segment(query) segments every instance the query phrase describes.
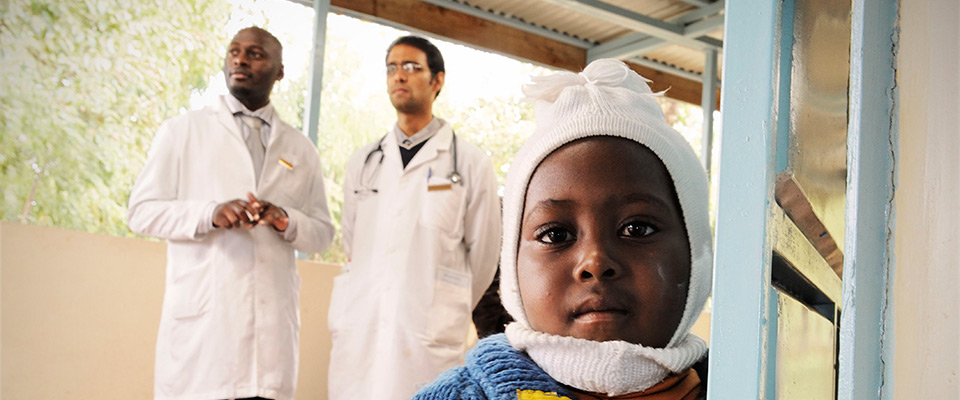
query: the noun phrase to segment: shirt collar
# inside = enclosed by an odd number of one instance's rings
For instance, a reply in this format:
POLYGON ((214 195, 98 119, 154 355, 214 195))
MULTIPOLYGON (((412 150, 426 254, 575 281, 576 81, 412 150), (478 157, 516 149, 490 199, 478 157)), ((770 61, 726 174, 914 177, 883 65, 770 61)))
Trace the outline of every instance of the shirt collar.
POLYGON ((423 128, 408 138, 399 127, 399 123, 394 124, 393 131, 399 146, 408 150, 426 141, 432 137, 445 125, 445 121, 435 117, 423 128))
POLYGON ((247 115, 259 117, 263 121, 265 125, 270 126, 275 111, 272 104, 268 103, 268 104, 254 111, 250 110, 231 94, 228 94, 224 96, 228 110, 233 114, 241 113, 247 115))

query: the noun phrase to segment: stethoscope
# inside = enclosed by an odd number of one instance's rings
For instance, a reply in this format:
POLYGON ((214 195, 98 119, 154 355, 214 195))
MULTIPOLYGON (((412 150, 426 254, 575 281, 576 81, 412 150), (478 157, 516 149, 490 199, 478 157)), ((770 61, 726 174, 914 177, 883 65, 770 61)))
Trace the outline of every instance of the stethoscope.
MULTIPOLYGON (((385 135, 379 139, 376 147, 369 152, 366 156, 360 172, 360 189, 354 190, 354 194, 359 194, 363 192, 378 193, 378 190, 371 185, 382 164, 384 157, 384 152, 382 148, 382 144, 387 135, 385 135), (371 159, 377 152, 381 153, 376 166, 364 185, 364 174, 371 159)), ((452 162, 451 171, 447 177, 452 184, 462 184, 462 177, 459 173, 457 167, 457 148, 455 132, 452 132, 451 150, 452 154, 452 162)))

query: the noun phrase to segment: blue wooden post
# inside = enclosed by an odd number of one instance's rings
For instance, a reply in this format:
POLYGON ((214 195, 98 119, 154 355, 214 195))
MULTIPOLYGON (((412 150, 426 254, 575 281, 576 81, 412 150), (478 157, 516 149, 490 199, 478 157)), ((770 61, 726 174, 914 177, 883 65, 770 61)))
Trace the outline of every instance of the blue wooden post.
POLYGON ((846 229, 839 358, 838 400, 892 398, 892 390, 884 390, 884 377, 892 367, 883 354, 885 343, 884 328, 889 321, 885 319, 886 307, 889 296, 887 287, 892 239, 891 219, 895 170, 897 111, 895 82, 898 0, 865 1, 854 0, 852 10, 849 105, 846 208, 846 229))
POLYGON ((775 110, 777 127, 776 154, 776 173, 784 172, 788 167, 789 162, 790 132, 790 110, 792 78, 793 51, 794 45, 794 0, 783 0, 781 6, 779 48, 777 52, 778 62, 775 78, 778 82, 776 98, 777 106, 775 110))
POLYGON ((768 355, 770 343, 767 336, 771 326, 775 329, 776 308, 770 306, 772 299, 770 284, 772 251, 767 229, 773 197, 772 188, 775 172, 776 121, 774 115, 777 84, 775 74, 780 24, 779 2, 764 0, 744 0, 726 3, 722 102, 723 124, 719 162, 719 194, 716 230, 716 248, 711 337, 710 371, 708 381, 708 399, 758 399, 771 393, 773 376, 768 377, 768 355))
MULTIPOLYGON (((310 81, 309 85, 310 95, 304 110, 303 133, 308 136, 314 145, 318 145, 318 132, 324 59, 325 51, 326 21, 330 8, 330 0, 314 0, 313 7, 315 14, 311 65, 310 70, 310 81)), ((296 256, 300 259, 307 259, 309 255, 298 251, 296 256)))
POLYGON ((303 130, 314 144, 318 143, 318 130, 322 84, 322 79, 324 62, 326 29, 326 21, 330 8, 330 0, 313 0, 313 8, 315 13, 312 58, 310 70, 310 96, 305 107, 303 130))
POLYGON ((716 71, 717 65, 717 50, 705 50, 705 64, 703 74, 703 80, 701 104, 703 115, 702 142, 701 159, 704 165, 708 178, 711 176, 713 140, 714 135, 713 124, 713 113, 716 107, 717 77, 716 71))

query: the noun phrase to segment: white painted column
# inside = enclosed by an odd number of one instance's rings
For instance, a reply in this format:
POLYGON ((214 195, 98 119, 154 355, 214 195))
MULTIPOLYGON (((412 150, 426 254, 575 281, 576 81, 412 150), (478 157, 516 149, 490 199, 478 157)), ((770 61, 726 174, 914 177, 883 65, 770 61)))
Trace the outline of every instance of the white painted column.
POLYGON ((897 85, 899 92, 899 119, 896 185, 894 195, 894 260, 892 286, 892 307, 888 307, 888 336, 885 340, 888 369, 885 380, 884 398, 906 399, 956 399, 960 398, 960 315, 960 213, 960 94, 960 28, 960 7, 956 0, 911 0, 900 3, 900 43, 897 58, 897 85))

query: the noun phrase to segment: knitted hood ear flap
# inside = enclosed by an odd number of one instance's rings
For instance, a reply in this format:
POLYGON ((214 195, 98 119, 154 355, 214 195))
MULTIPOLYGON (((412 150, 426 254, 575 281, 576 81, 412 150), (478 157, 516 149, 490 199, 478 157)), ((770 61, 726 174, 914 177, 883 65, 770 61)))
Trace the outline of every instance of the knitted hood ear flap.
POLYGON ((530 328, 520 297, 516 265, 522 214, 527 186, 536 167, 551 153, 565 144, 581 138, 596 136, 614 136, 636 141, 653 151, 664 164, 672 180, 678 197, 691 251, 690 281, 683 316, 667 347, 675 347, 685 339, 700 313, 709 294, 712 282, 712 240, 708 214, 708 189, 706 175, 692 148, 680 134, 667 125, 656 97, 661 94, 651 91, 645 79, 618 60, 602 59, 592 62, 582 73, 562 72, 544 77, 533 78, 533 83, 523 88, 527 98, 535 102, 535 130, 514 159, 508 174, 503 201, 503 238, 501 256, 501 298, 505 308, 520 325, 530 328))

